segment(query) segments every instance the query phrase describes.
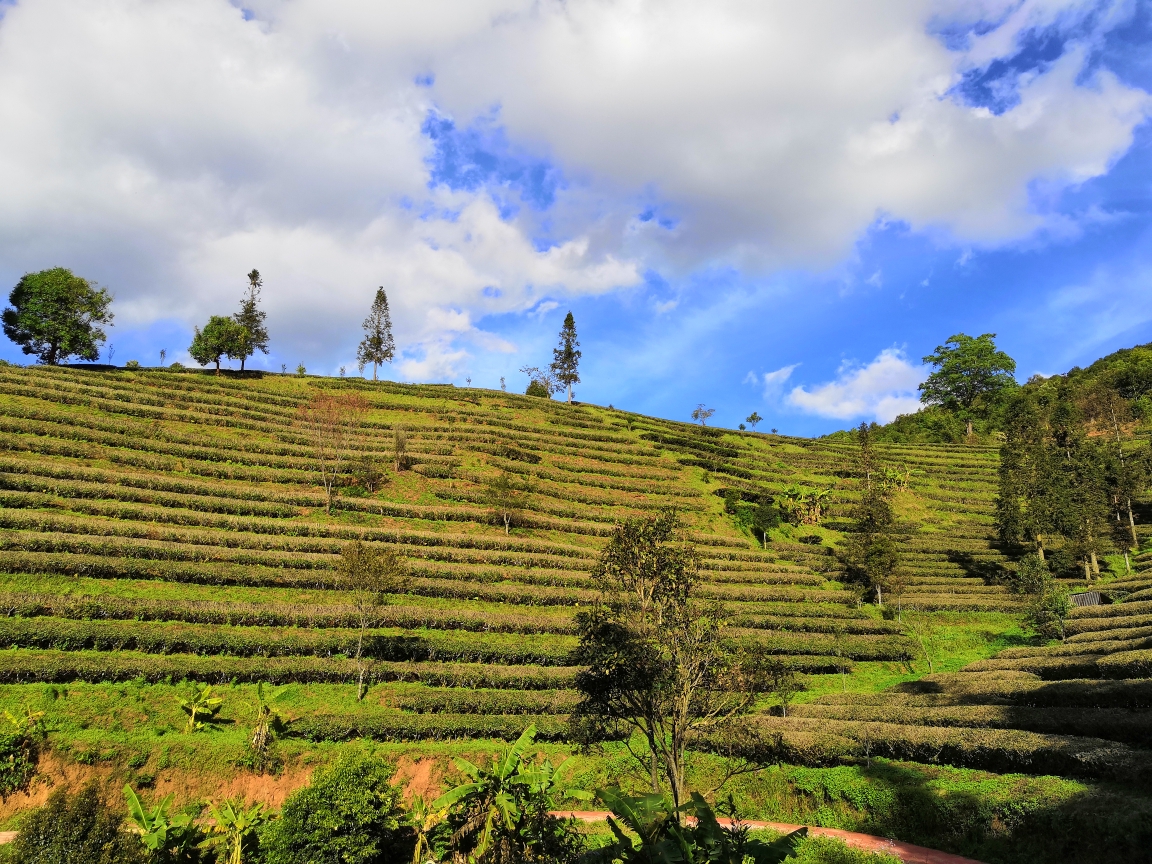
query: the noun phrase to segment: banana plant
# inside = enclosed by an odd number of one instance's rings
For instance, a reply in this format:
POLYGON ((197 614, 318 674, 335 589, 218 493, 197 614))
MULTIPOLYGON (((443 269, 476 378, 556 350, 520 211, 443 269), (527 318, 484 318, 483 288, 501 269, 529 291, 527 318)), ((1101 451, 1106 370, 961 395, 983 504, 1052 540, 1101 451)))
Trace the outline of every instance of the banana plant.
POLYGON ((167 795, 149 811, 145 809, 138 796, 129 784, 124 786, 123 791, 127 800, 130 819, 139 829, 142 843, 156 859, 172 861, 199 861, 199 856, 195 848, 199 833, 194 826, 192 816, 188 814, 169 815, 169 811, 173 798, 172 794, 167 795))
POLYGON ((195 688, 190 696, 180 698, 180 704, 181 710, 188 715, 187 732, 193 732, 204 728, 206 723, 197 718, 204 717, 209 724, 222 707, 223 699, 220 697, 214 697, 211 693, 211 685, 206 684, 198 688, 195 688))
POLYGON ((416 796, 413 800, 405 822, 412 830, 415 835, 415 846, 411 864, 427 864, 435 862, 435 854, 432 848, 431 833, 446 817, 447 809, 437 809, 433 804, 429 804, 423 796, 416 796))
POLYGON ((283 687, 266 695, 262 681, 256 685, 255 698, 252 704, 255 714, 255 719, 251 741, 251 747, 257 754, 264 754, 268 748, 282 724, 282 720, 272 706, 284 693, 283 687))
POLYGON ((224 802, 219 806, 209 801, 209 807, 214 823, 209 830, 210 836, 203 845, 218 851, 220 864, 243 864, 247 843, 254 831, 273 817, 264 811, 264 804, 258 803, 249 808, 241 798, 224 802))
POLYGON ((475 836, 475 843, 469 856, 470 863, 482 859, 491 847, 501 825, 508 831, 515 830, 521 815, 520 800, 532 780, 522 772, 524 752, 534 743, 536 728, 533 723, 502 755, 494 756, 489 767, 482 768, 462 758, 454 759, 456 766, 469 780, 434 801, 431 806, 436 810, 457 808, 467 814, 464 823, 453 837, 454 845, 475 836))

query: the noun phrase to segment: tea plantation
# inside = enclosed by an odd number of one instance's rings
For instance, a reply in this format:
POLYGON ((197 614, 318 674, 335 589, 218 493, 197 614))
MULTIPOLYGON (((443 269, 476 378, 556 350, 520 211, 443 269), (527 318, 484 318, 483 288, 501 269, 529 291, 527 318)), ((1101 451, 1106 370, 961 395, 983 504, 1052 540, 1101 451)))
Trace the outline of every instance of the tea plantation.
MULTIPOLYGON (((1125 602, 1074 609, 1064 643, 1029 641, 1020 625, 1021 600, 1002 585, 1007 558, 994 539, 998 449, 974 445, 878 445, 893 475, 908 584, 881 609, 844 583, 837 555, 855 498, 852 443, 712 429, 614 410, 488 390, 282 375, 232 377, 177 370, 100 371, 3 366, 0 373, 0 705, 14 715, 41 711, 48 735, 39 770, 56 779, 94 773, 187 798, 221 789, 248 792, 276 803, 314 766, 346 747, 385 751, 414 779, 442 788, 452 754, 477 753, 535 723, 547 748, 567 752, 566 714, 574 703, 575 614, 597 598, 590 574, 616 521, 673 506, 686 524, 706 570, 701 596, 723 603, 737 639, 764 646, 801 674, 807 687, 783 717, 769 698, 750 719, 772 751, 742 753, 765 766, 730 783, 746 816, 868 830, 997 861, 1047 860, 1044 844, 1075 834, 1071 860, 1092 860, 1091 844, 1148 861, 1152 757, 1152 550, 1136 556, 1133 573, 1111 584, 1126 591, 1125 602), (389 545, 404 557, 412 577, 407 592, 391 596, 367 642, 369 696, 356 701, 358 616, 332 579, 340 551, 353 540, 389 545), (298 409, 317 392, 359 391, 371 404, 330 513, 298 409), (766 541, 747 524, 745 503, 798 486, 832 490, 818 523, 773 527, 766 541), (256 684, 276 685, 277 709, 286 720, 273 773, 260 774, 244 761, 256 684), (208 683, 224 701, 213 725, 189 732, 180 705, 194 682, 208 683), (487 506, 487 483, 503 471, 515 480, 521 500, 509 532, 487 506), (363 459, 374 460, 380 479, 363 477, 363 459), (396 457, 396 428, 404 429, 406 452, 396 457)), ((630 782, 627 755, 614 745, 577 760, 580 783, 630 782)), ((701 789, 722 773, 725 761, 702 739, 692 769, 701 789)), ((35 799, 35 788, 3 804, 9 821, 35 799)))

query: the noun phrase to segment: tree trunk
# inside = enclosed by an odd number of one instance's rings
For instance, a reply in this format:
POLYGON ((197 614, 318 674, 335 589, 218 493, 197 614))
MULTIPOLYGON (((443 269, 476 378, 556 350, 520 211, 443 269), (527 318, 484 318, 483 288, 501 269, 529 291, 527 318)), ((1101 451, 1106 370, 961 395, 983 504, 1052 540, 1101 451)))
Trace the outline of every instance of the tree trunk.
POLYGON ((373 373, 374 371, 373 380, 376 383, 378 379, 377 376, 378 364, 374 362, 373 367, 373 373))
POLYGON ((509 516, 506 512, 503 516, 504 524, 505 524, 506 536, 510 535, 509 534, 509 526, 510 520, 509 516))
POLYGON ((1129 527, 1132 541, 1132 549, 1139 549, 1139 543, 1134 523, 1134 517, 1130 497, 1127 501, 1127 510, 1129 523, 1129 527))
POLYGON ((1045 552, 1043 544, 1042 537, 1038 536, 1036 537, 1037 549, 1037 554, 1041 561, 1046 561, 1045 552))
POLYGON ((1126 574, 1129 575, 1131 574, 1131 567, 1129 558, 1129 554, 1128 550, 1125 550, 1124 554, 1126 570, 1126 574))
POLYGON ((571 384, 568 384, 568 391, 567 402, 570 406, 572 403, 572 388, 571 384))
POLYGON ((877 607, 883 607, 882 589, 880 585, 877 585, 876 587, 877 607))
POLYGON ((1089 560, 1085 559, 1083 563, 1086 583, 1091 581, 1091 565, 1089 560))
POLYGON ((660 792, 659 783, 658 758, 654 741, 650 736, 649 740, 650 752, 650 768, 652 792, 657 794, 660 792))
POLYGON ((1099 577, 1100 573, 1100 569, 1096 551, 1092 551, 1090 554, 1092 569, 1094 576, 1099 577))
POLYGON ((216 376, 220 374, 220 360, 218 357, 216 360, 215 372, 216 376))
POLYGON ((973 437, 973 423, 970 419, 966 421, 966 437, 973 437))
POLYGON ((245 368, 245 362, 246 358, 242 356, 241 361, 241 370, 239 371, 243 372, 245 368))

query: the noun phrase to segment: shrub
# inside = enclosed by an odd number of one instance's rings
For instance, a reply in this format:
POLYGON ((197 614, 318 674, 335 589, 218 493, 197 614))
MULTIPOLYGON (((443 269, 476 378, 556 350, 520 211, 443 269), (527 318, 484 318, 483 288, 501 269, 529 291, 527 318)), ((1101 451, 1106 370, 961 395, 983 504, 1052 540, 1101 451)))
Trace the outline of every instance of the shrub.
POLYGON ((309 786, 300 789, 286 801, 279 820, 270 824, 260 841, 266 864, 299 864, 303 862, 337 861, 343 864, 382 864, 410 859, 411 839, 405 826, 400 789, 389 783, 393 768, 382 761, 361 754, 346 753, 331 765, 316 772, 309 786))
POLYGON ((140 864, 148 860, 144 846, 139 839, 124 828, 122 813, 108 804, 94 781, 75 794, 70 796, 62 787, 53 792, 44 806, 31 812, 22 824, 11 851, 11 860, 24 864, 140 864))
POLYGON ((125 368, 131 370, 136 370, 140 368, 139 362, 135 360, 130 360, 125 363, 125 368))
POLYGON ((546 385, 537 380, 532 380, 529 384, 526 390, 526 395, 537 397, 550 398, 551 395, 546 385))
POLYGON ((0 799, 6 799, 10 795, 26 789, 35 775, 39 752, 39 746, 44 735, 41 723, 42 712, 36 712, 26 709, 25 715, 21 717, 5 712, 4 728, 0 733, 0 799))

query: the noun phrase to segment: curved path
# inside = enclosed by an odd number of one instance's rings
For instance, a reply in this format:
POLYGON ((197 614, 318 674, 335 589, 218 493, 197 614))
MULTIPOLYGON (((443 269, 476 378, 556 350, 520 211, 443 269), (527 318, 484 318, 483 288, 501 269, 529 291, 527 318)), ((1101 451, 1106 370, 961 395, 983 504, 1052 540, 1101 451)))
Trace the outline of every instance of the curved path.
MULTIPOLYGON (((807 826, 810 834, 836 838, 853 847, 875 852, 882 852, 895 856, 907 864, 981 864, 976 861, 956 855, 911 844, 865 834, 823 827, 807 826)), ((606 811, 558 811, 553 814, 565 819, 569 817, 588 822, 605 821, 610 814, 606 811)), ((791 824, 757 821, 746 821, 742 823, 753 829, 768 829, 784 833, 789 833, 805 826, 791 824)), ((731 820, 717 819, 722 824, 730 824, 731 820)))

